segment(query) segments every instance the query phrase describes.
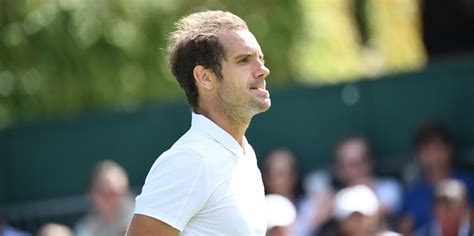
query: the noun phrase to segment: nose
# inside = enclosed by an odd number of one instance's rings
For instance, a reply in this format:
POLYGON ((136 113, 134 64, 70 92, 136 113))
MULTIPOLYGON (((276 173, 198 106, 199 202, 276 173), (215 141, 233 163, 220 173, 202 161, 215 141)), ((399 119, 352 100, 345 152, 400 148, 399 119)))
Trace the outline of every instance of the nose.
POLYGON ((266 64, 263 64, 263 62, 259 60, 258 66, 256 74, 256 77, 260 79, 264 79, 270 74, 270 70, 264 65, 266 64))

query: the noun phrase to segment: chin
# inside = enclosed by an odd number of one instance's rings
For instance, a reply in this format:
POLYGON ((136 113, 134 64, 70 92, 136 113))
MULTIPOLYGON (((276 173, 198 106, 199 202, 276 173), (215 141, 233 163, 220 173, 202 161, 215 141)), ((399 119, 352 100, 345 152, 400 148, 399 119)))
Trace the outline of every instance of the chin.
POLYGON ((271 100, 272 99, 268 98, 265 100, 265 104, 266 108, 265 110, 268 110, 271 106, 271 100))
POLYGON ((269 110, 269 109, 271 106, 271 102, 269 99, 263 103, 259 104, 258 108, 256 110, 259 112, 256 112, 256 114, 264 112, 268 110, 269 110))
POLYGON ((270 101, 269 104, 268 102, 264 108, 263 107, 263 112, 264 112, 270 109, 271 105, 270 101))

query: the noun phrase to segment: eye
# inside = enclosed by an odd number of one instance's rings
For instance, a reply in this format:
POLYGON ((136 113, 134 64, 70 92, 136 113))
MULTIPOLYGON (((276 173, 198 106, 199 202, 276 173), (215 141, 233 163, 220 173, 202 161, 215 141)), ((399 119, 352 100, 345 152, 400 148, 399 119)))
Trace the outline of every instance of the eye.
POLYGON ((244 57, 244 58, 238 61, 238 63, 245 63, 249 62, 249 58, 248 57, 244 57))

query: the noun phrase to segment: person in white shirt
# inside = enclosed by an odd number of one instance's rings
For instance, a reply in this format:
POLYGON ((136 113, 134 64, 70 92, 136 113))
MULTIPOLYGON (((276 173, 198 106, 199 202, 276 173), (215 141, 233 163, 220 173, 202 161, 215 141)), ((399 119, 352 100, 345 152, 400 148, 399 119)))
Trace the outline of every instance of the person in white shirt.
POLYGON ((243 20, 232 13, 220 11, 206 11, 189 15, 176 22, 176 30, 170 36, 169 58, 172 71, 185 93, 193 112, 191 128, 168 150, 157 159, 147 176, 141 193, 136 199, 134 215, 127 232, 127 236, 166 235, 265 235, 266 225, 265 200, 261 174, 257 166, 255 154, 245 137, 245 133, 253 116, 269 109, 271 103, 265 80, 270 72, 264 64, 262 51, 257 41, 243 20))

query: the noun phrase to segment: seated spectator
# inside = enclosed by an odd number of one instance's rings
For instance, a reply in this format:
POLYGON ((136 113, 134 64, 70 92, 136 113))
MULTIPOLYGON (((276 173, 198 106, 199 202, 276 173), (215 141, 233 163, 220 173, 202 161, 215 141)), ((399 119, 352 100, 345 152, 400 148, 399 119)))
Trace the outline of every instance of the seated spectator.
POLYGON ((435 190, 435 196, 433 214, 434 212, 434 219, 430 223, 423 227, 416 234, 416 236, 466 236, 474 235, 474 233, 470 215, 469 205, 467 199, 467 192, 464 184, 458 180, 448 179, 449 180, 444 180, 437 184, 435 190))
POLYGON ((298 172, 295 158, 292 152, 287 149, 281 148, 274 150, 266 157, 263 168, 263 180, 265 187, 265 191, 269 194, 278 194, 283 196, 287 198, 295 204, 297 200, 297 192, 298 172))
POLYGON ((296 210, 293 204, 286 198, 280 195, 276 194, 268 194, 265 198, 267 214, 267 236, 288 236, 293 235, 291 227, 295 220, 296 216, 296 210))
MULTIPOLYGON (((289 150, 285 148, 278 148, 269 153, 265 159, 262 171, 263 182, 265 186, 266 194, 275 194, 280 195, 289 200, 294 206, 298 206, 299 203, 298 174, 297 166, 294 154, 289 150)), ((294 235, 294 225, 285 227, 288 235, 294 235)), ((276 229, 275 231, 280 230, 282 229, 276 229)), ((272 234, 277 234, 276 232, 272 234)))
POLYGON ((324 236, 342 235, 349 236, 360 236, 383 235, 399 235, 386 229, 380 214, 380 205, 376 195, 371 189, 364 185, 357 185, 351 187, 345 188, 339 191, 335 196, 332 214, 333 218, 328 223, 323 226, 317 235, 324 236))
POLYGON ((474 201, 474 179, 470 174, 454 169, 452 165, 453 159, 453 145, 451 137, 448 131, 442 124, 435 122, 429 122, 419 127, 415 136, 415 141, 417 156, 421 169, 421 174, 416 181, 408 186, 404 202, 400 224, 400 233, 409 234, 423 226, 433 221, 432 212, 434 200, 434 186, 441 181, 451 178, 459 180, 464 183, 467 189, 471 205, 474 201))
POLYGON ((367 141, 363 137, 357 136, 351 136, 342 140, 336 145, 334 153, 335 159, 335 175, 337 182, 338 180, 343 187, 349 187, 359 185, 364 185, 372 189, 375 193, 380 203, 382 214, 387 217, 393 216, 399 209, 401 205, 402 191, 400 184, 395 179, 375 177, 373 171, 374 167, 372 155, 367 141))
POLYGON ((64 225, 50 223, 42 226, 38 231, 37 236, 73 236, 73 234, 72 230, 68 227, 64 225))
POLYGON ((95 166, 92 172, 90 183, 89 194, 93 206, 93 210, 86 216, 79 221, 75 228, 75 232, 77 236, 123 236, 130 221, 132 216, 133 206, 133 200, 129 192, 128 178, 123 168, 113 161, 102 161, 95 166))

